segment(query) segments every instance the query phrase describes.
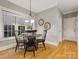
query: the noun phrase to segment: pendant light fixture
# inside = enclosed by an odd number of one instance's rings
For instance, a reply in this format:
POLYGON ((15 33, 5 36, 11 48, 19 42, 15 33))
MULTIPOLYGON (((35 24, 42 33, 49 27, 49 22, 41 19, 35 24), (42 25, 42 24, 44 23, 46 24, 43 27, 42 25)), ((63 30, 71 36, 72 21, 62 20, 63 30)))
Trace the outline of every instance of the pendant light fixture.
POLYGON ((31 5, 32 7, 31 2, 31 0, 30 1, 30 15, 29 13, 30 17, 30 18, 29 22, 28 20, 25 20, 26 23, 30 22, 32 25, 34 22, 34 18, 32 16, 31 5))
POLYGON ((32 7, 31 3, 32 5, 31 0, 30 1, 30 11, 31 23, 34 23, 34 20, 32 16, 31 5, 32 7))
POLYGON ((30 15, 32 18, 31 6, 31 0, 30 1, 30 15))

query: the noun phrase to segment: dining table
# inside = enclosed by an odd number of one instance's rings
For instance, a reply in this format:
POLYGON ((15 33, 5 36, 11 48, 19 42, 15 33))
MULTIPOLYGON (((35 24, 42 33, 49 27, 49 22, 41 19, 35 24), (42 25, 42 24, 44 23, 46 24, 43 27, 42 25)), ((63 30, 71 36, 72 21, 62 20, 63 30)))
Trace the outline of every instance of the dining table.
POLYGON ((43 35, 41 34, 36 34, 37 32, 37 30, 25 30, 22 34, 22 35, 27 37, 32 36, 39 37, 43 35))
POLYGON ((38 48, 37 39, 37 38, 42 36, 42 34, 37 34, 37 30, 31 30, 23 32, 19 35, 17 35, 17 37, 19 41, 23 41, 24 51, 24 57, 26 53, 26 51, 32 51, 34 54, 35 56, 35 50, 36 52, 38 48))
MULTIPOLYGON (((28 35, 28 33, 24 32, 26 33, 22 33, 23 38, 25 42, 28 42, 28 45, 34 45, 31 43, 35 43, 36 47, 36 51, 38 49, 37 46, 37 39, 36 41, 37 38, 42 36, 42 34, 36 34, 28 35)), ((34 49, 33 46, 32 48, 28 48, 28 50, 34 49)), ((25 45, 27 45, 26 43, 25 45)))

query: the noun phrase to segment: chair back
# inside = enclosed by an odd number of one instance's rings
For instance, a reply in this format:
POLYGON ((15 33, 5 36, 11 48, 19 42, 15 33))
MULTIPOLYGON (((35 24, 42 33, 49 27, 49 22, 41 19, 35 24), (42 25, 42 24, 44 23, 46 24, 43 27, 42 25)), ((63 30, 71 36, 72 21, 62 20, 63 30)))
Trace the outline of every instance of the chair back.
POLYGON ((18 35, 16 31, 15 33, 15 39, 17 44, 18 42, 18 36, 17 38, 18 35))
POLYGON ((45 41, 47 32, 47 30, 44 30, 43 33, 42 39, 45 41))
POLYGON ((30 46, 35 45, 35 43, 36 37, 34 36, 29 36, 28 39, 28 45, 30 46))

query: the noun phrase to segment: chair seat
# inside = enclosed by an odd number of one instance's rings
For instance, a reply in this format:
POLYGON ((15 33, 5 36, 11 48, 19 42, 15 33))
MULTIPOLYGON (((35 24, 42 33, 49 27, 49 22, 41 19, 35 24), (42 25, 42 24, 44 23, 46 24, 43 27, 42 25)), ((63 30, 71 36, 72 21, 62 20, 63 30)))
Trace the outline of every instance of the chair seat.
POLYGON ((19 43, 27 43, 29 41, 27 40, 18 40, 19 43))
POLYGON ((39 42, 43 42, 45 40, 41 39, 38 39, 35 41, 39 42))
POLYGON ((31 51, 35 50, 35 47, 34 46, 31 46, 27 47, 28 52, 29 51, 31 51))
POLYGON ((18 40, 19 43, 24 43, 24 40, 18 40))

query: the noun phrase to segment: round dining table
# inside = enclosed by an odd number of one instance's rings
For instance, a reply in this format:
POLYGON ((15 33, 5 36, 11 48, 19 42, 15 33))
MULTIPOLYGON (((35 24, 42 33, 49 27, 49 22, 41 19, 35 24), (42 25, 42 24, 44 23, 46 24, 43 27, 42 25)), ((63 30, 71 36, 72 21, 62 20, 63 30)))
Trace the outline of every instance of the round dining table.
POLYGON ((24 37, 27 37, 32 36, 39 37, 43 35, 41 34, 35 34, 33 35, 25 33, 20 34, 24 37))

